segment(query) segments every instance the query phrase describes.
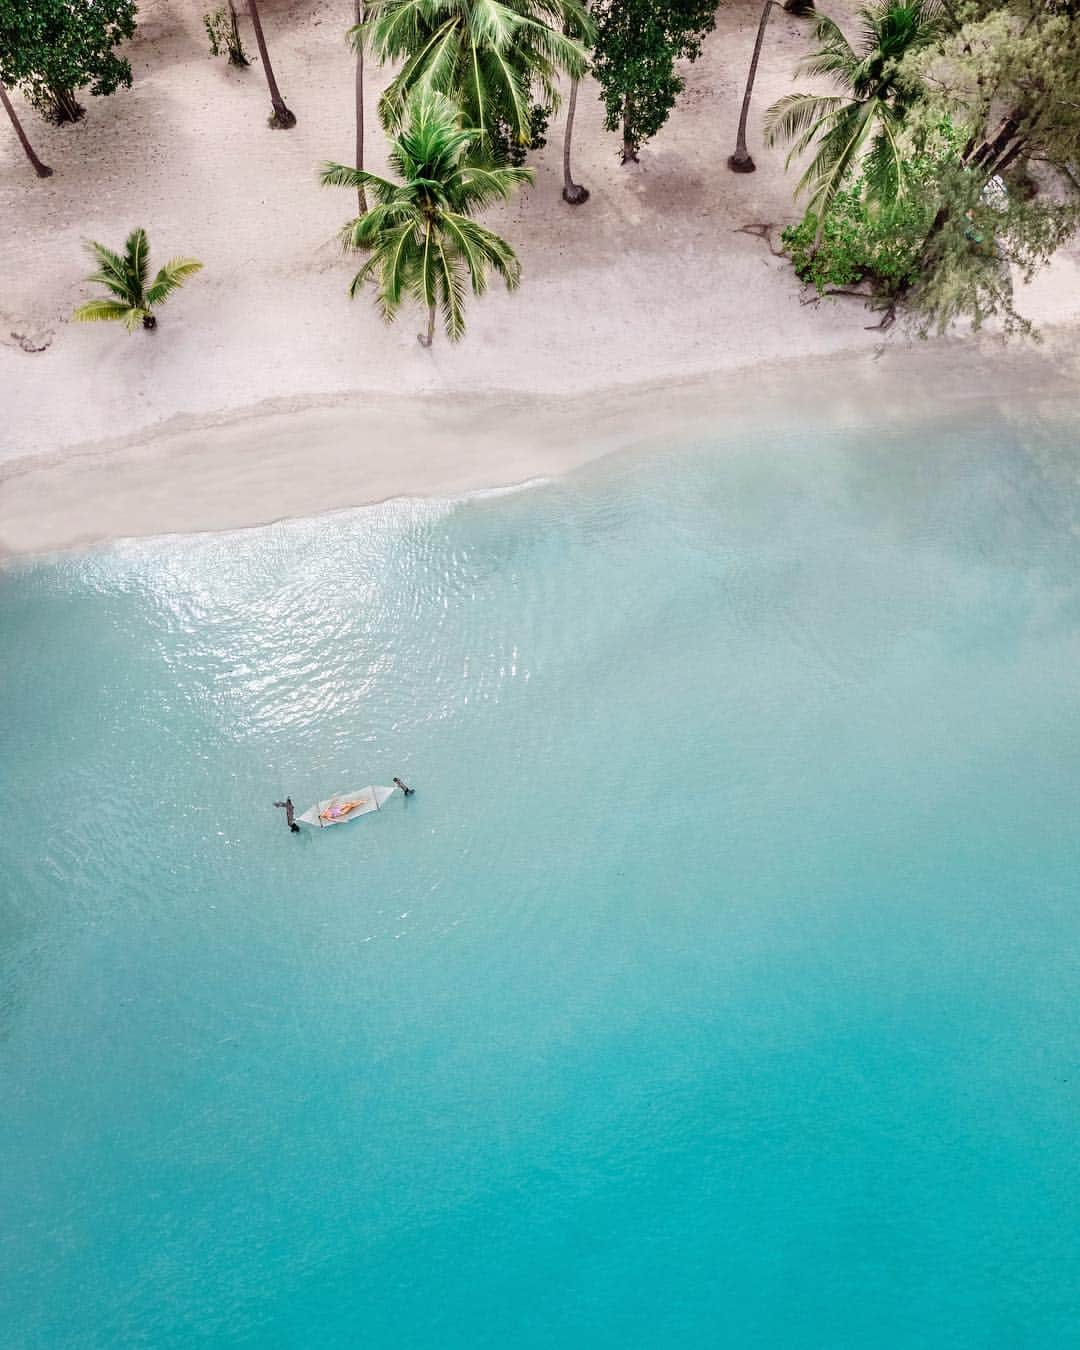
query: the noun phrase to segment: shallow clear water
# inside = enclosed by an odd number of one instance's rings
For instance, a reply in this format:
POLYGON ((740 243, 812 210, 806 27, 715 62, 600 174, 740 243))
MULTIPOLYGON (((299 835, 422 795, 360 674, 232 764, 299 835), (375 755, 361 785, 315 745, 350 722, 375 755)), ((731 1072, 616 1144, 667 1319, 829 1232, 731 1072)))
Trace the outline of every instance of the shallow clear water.
POLYGON ((1080 490, 1065 433, 997 428, 928 428, 887 444, 799 439, 611 461, 566 482, 455 504, 406 503, 223 538, 154 542, 17 570, 0 579, 3 906, 0 910, 0 1339, 12 1346, 628 1347, 1047 1347, 1078 1343, 1078 790, 1080 786, 1080 490), (297 803, 398 773, 417 785, 416 797, 341 829, 293 838, 271 801, 289 791, 297 803))

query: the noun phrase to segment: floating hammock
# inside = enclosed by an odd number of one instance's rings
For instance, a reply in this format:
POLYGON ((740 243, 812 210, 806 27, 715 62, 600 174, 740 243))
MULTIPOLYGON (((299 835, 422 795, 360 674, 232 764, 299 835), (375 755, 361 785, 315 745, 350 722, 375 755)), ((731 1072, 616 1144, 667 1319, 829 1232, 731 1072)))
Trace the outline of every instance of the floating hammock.
POLYGON ((369 786, 356 790, 339 793, 323 801, 318 802, 295 819, 318 828, 345 823, 363 815, 379 810, 398 789, 394 787, 378 786, 369 786))

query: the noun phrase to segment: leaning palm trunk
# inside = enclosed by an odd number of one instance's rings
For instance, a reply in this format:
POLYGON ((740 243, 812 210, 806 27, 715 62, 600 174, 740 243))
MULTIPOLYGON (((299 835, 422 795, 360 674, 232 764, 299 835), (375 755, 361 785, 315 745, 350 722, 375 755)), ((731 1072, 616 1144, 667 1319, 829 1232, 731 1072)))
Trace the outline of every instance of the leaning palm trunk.
POLYGON ((775 0, 765 0, 763 6, 740 112, 735 152, 728 160, 728 165, 731 170, 738 173, 749 173, 756 171, 756 165, 747 148, 746 135, 747 122, 758 64, 768 21, 775 0))
POLYGON ((573 180, 571 168, 571 150, 573 129, 579 85, 579 80, 575 78, 571 82, 563 150, 563 165, 564 183, 561 196, 570 205, 581 205, 589 199, 589 193, 587 189, 573 180))
MULTIPOLYGON (((356 168, 360 170, 364 169, 364 145, 365 133, 364 110, 364 37, 361 27, 364 17, 362 0, 355 0, 354 14, 356 26, 350 35, 354 43, 356 55, 355 78, 355 146, 356 168)), ((359 214, 364 214, 368 210, 364 185, 361 181, 357 189, 359 214)))
POLYGON ((0 82, 0 100, 7 113, 21 145, 35 172, 40 179, 53 175, 53 170, 39 159, 27 137, 12 105, 4 85, 0 82))
POLYGON ((273 129, 288 129, 295 125, 296 121, 295 115, 288 109, 280 93, 274 74, 264 36, 256 0, 248 0, 248 8, 272 103, 272 115, 268 122, 273 129))

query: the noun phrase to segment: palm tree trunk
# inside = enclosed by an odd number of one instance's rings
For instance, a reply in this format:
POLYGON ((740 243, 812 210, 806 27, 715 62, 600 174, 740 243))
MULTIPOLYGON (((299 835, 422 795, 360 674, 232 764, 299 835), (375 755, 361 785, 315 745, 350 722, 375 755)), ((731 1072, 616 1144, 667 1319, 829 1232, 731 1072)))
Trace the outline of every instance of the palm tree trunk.
POLYGON ((624 100, 623 111, 623 144, 621 160, 623 164, 630 162, 639 162, 636 147, 632 123, 633 107, 631 100, 628 95, 624 100))
POLYGON ((746 140, 746 130, 754 83, 766 28, 774 0, 764 0, 763 6, 743 97, 738 126, 735 152, 728 160, 728 167, 733 171, 739 173, 749 173, 757 170, 754 161, 748 150, 746 140))
POLYGON ((426 334, 418 334, 417 338, 420 345, 426 348, 430 348, 432 344, 435 321, 435 305, 431 304, 428 308, 428 320, 426 334))
POLYGON ((571 82, 563 150, 563 163, 564 183, 562 191, 563 200, 572 205, 582 204, 588 200, 589 192, 585 187, 574 182, 571 170, 571 143, 579 83, 578 79, 573 79, 571 82))
POLYGON ((0 100, 7 113, 18 138, 35 172, 40 179, 53 175, 53 170, 38 158, 26 135, 11 103, 4 85, 0 82, 0 100))
POLYGON ((275 129, 288 129, 295 125, 296 121, 295 115, 287 108, 278 88, 270 61, 257 6, 257 0, 248 0, 248 7, 271 99, 273 112, 268 124, 275 129))
MULTIPOLYGON (((356 144, 356 169, 364 169, 364 136, 365 132, 364 115, 364 42, 361 34, 356 41, 355 95, 356 144)), ((365 189, 362 183, 358 188, 358 207, 360 215, 367 214, 367 206, 365 189)), ((364 21, 363 0, 355 0, 354 10, 356 24, 360 24, 364 21)))

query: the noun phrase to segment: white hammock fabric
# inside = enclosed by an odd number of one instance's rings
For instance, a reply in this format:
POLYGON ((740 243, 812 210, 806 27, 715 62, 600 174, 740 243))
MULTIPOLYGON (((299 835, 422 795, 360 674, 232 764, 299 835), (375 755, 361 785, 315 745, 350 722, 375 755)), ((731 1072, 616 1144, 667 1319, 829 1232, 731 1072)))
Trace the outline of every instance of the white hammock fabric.
POLYGON ((360 816, 379 810, 398 789, 394 787, 370 786, 336 794, 330 798, 318 802, 295 819, 317 828, 346 823, 360 816))

